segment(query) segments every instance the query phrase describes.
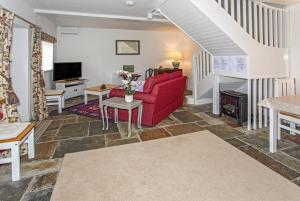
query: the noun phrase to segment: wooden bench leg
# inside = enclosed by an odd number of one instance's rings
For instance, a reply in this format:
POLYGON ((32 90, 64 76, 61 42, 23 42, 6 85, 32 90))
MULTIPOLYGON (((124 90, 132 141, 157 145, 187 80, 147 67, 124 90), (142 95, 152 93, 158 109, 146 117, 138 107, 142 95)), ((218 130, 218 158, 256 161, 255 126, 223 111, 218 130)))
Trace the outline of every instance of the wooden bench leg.
POLYGON ((28 158, 32 159, 33 158, 35 157, 35 149, 34 134, 34 130, 32 130, 30 135, 29 136, 27 140, 28 144, 28 158))
POLYGON ((20 179, 20 148, 18 143, 16 143, 12 146, 11 150, 12 168, 12 181, 19 181, 20 179))
POLYGON ((59 114, 62 113, 62 97, 58 97, 58 110, 59 114))
MULTIPOLYGON (((292 122, 290 122, 290 128, 292 129, 296 129, 296 123, 292 122)), ((292 135, 296 135, 296 133, 292 131, 290 131, 291 136, 292 135)))

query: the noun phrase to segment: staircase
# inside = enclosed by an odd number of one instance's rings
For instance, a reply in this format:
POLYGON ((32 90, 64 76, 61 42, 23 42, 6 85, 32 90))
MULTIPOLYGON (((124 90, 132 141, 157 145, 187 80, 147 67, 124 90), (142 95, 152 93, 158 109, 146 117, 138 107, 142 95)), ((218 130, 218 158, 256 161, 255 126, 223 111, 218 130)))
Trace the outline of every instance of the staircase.
MULTIPOLYGON (((160 12, 170 21, 194 40, 200 46, 201 50, 193 56, 193 78, 194 82, 193 97, 188 98, 193 98, 192 102, 200 104, 210 102, 213 94, 213 88, 216 83, 215 76, 225 76, 237 78, 241 78, 248 82, 248 92, 254 91, 256 81, 276 78, 280 78, 288 76, 288 72, 287 57, 288 53, 287 44, 287 10, 270 6, 266 4, 252 0, 166 0, 159 8, 160 12), (214 68, 214 62, 217 57, 245 57, 247 62, 246 70, 242 72, 238 72, 234 69, 230 68, 220 71, 214 68)), ((217 84, 221 84, 219 79, 217 84)))
MULTIPOLYGON (((287 23, 287 10, 273 7, 265 4, 251 0, 167 0, 159 8, 161 13, 174 24, 189 36, 212 56, 237 56, 244 55, 248 57, 248 62, 247 71, 242 74, 234 76, 249 79, 254 78, 279 77, 287 76, 287 64, 285 58, 287 54, 287 35, 286 31, 287 23)), ((222 72, 222 75, 231 76, 233 72, 222 72)))

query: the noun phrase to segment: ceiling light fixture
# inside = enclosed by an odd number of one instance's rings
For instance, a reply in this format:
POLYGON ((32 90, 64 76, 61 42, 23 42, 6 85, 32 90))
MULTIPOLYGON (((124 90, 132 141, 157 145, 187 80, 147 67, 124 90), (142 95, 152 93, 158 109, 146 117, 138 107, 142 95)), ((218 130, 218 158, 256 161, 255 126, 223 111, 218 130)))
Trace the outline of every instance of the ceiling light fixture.
POLYGON ((135 1, 131 0, 127 0, 126 2, 126 6, 131 7, 133 7, 135 5, 135 1))

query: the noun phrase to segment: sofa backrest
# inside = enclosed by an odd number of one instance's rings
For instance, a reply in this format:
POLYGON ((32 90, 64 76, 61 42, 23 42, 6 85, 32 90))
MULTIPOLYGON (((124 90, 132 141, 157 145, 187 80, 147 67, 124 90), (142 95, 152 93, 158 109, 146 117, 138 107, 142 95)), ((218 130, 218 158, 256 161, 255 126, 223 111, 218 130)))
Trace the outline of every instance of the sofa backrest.
POLYGON ((154 76, 147 79, 146 80, 143 88, 143 92, 146 93, 151 93, 152 90, 156 84, 159 84, 163 82, 170 81, 168 80, 177 78, 182 77, 182 71, 176 71, 172 73, 165 73, 154 76))

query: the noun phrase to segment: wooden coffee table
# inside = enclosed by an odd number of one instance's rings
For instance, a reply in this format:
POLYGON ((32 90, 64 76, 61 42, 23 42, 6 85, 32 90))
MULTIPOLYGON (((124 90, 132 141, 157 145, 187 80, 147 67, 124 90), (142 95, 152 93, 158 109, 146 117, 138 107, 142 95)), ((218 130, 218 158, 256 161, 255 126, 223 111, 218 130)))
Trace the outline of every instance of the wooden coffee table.
POLYGON ((101 88, 101 86, 96 86, 88 88, 87 87, 84 91, 84 103, 87 104, 88 100, 88 95, 95 95, 99 97, 99 105, 102 121, 102 130, 104 130, 104 118, 103 103, 102 105, 103 100, 103 96, 106 95, 108 98, 110 93, 111 89, 118 87, 119 87, 119 85, 109 84, 105 84, 106 88, 104 89, 101 88))

